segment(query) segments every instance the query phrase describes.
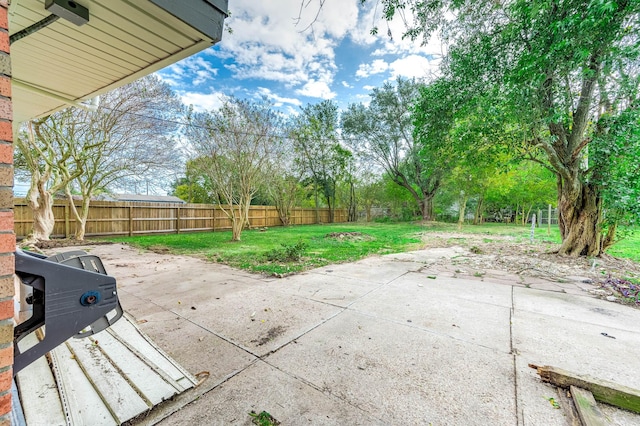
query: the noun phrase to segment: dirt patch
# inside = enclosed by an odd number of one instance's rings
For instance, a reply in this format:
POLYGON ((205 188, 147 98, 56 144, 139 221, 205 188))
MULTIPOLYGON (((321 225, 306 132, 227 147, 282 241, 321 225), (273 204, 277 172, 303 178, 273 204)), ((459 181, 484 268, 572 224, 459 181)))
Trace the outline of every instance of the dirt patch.
POLYGON ((171 254, 171 252, 169 248, 165 246, 155 245, 154 246, 150 246, 149 245, 148 250, 157 254, 163 254, 168 255, 166 254, 171 254))
POLYGON ((329 238, 334 239, 341 241, 371 241, 375 238, 369 235, 353 231, 355 232, 333 232, 325 235, 325 238, 329 238))
POLYGON ((438 260, 442 266, 447 265, 453 266, 455 271, 481 278, 488 271, 504 271, 520 277, 529 277, 538 278, 553 283, 578 282, 602 287, 602 291, 596 291, 591 294, 615 301, 627 301, 624 295, 610 285, 612 279, 640 280, 640 264, 627 259, 621 259, 606 255, 595 258, 580 257, 576 258, 558 255, 559 245, 553 242, 533 243, 519 241, 514 237, 497 235, 442 233, 426 233, 422 236, 425 249, 432 248, 460 246, 469 252, 451 259, 438 260))
POLYGON ((286 328, 282 326, 277 326, 268 330, 266 334, 258 339, 250 341, 251 343, 255 343, 259 346, 265 345, 285 332, 286 328))
POLYGON ((112 242, 102 241, 85 240, 65 239, 55 239, 53 240, 44 241, 40 241, 34 245, 36 247, 43 250, 48 249, 79 246, 96 245, 108 245, 113 244, 112 242))

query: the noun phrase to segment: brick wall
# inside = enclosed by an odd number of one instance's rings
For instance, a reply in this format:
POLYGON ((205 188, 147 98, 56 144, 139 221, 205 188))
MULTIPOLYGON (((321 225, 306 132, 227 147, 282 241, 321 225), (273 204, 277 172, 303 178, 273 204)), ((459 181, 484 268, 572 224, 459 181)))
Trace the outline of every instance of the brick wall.
POLYGON ((8 14, 8 6, 9 0, 0 0, 0 426, 10 425, 9 413, 11 409, 11 384, 13 357, 13 307, 14 285, 13 279, 15 243, 12 188, 13 184, 13 167, 11 83, 11 67, 9 51, 8 14))

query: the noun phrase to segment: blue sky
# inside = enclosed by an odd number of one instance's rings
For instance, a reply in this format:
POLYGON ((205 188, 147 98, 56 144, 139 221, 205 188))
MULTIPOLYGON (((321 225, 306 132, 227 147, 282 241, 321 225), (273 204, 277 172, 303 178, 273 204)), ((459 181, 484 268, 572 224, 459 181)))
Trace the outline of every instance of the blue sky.
POLYGON ((342 108, 353 102, 367 102, 372 88, 380 86, 385 80, 394 80, 397 76, 427 78, 435 72, 442 52, 437 40, 424 46, 401 38, 404 23, 399 19, 388 24, 381 20, 379 6, 375 0, 369 0, 361 7, 359 0, 325 0, 323 8, 318 15, 320 0, 279 0, 275 1, 229 0, 231 15, 226 21, 232 32, 225 32, 222 41, 213 47, 162 70, 157 74, 173 88, 187 105, 193 105, 196 110, 216 109, 228 95, 243 98, 268 98, 284 113, 295 113, 303 105, 332 98, 342 108), (376 24, 380 27, 379 36, 371 36, 370 29, 376 24), (391 39, 387 34, 387 27, 392 33, 391 39), (308 5, 301 9, 301 1, 308 5))

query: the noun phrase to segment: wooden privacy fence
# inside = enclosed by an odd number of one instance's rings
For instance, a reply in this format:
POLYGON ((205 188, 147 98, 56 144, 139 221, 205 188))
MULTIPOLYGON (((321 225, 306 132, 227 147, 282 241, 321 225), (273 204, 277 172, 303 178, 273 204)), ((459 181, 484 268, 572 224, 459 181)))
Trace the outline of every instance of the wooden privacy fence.
MULTIPOLYGON (((218 205, 139 202, 92 201, 90 206, 85 235, 90 236, 140 235, 144 234, 231 230, 231 221, 218 205)), ((53 208, 55 223, 52 238, 72 237, 75 233, 76 225, 68 200, 55 200, 53 208)), ((283 226, 275 206, 255 206, 251 205, 249 211, 249 221, 252 227, 266 227, 283 226)), ((14 228, 17 238, 25 238, 32 230, 33 216, 24 199, 14 199, 14 228)), ((291 210, 290 224, 295 225, 316 223, 316 209, 295 208, 291 210)), ((345 209, 335 209, 334 214, 334 222, 345 222, 348 216, 345 209)), ((320 223, 329 223, 329 210, 322 207, 319 211, 320 223)), ((76 206, 80 208, 80 201, 76 201, 76 206)))

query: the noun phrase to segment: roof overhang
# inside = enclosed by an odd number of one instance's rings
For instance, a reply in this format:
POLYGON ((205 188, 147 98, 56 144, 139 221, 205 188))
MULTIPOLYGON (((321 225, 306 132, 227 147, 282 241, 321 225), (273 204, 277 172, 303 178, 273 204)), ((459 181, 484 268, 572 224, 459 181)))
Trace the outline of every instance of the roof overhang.
MULTIPOLYGON (((89 99, 154 72, 211 46, 221 39, 228 4, 226 0, 75 0, 76 4, 86 7, 89 12, 89 22, 80 27, 64 19, 60 19, 34 33, 12 43, 11 50, 14 124, 48 115, 60 109, 89 99)), ((49 16, 44 0, 11 0, 9 11, 9 28, 12 35, 49 16)))

